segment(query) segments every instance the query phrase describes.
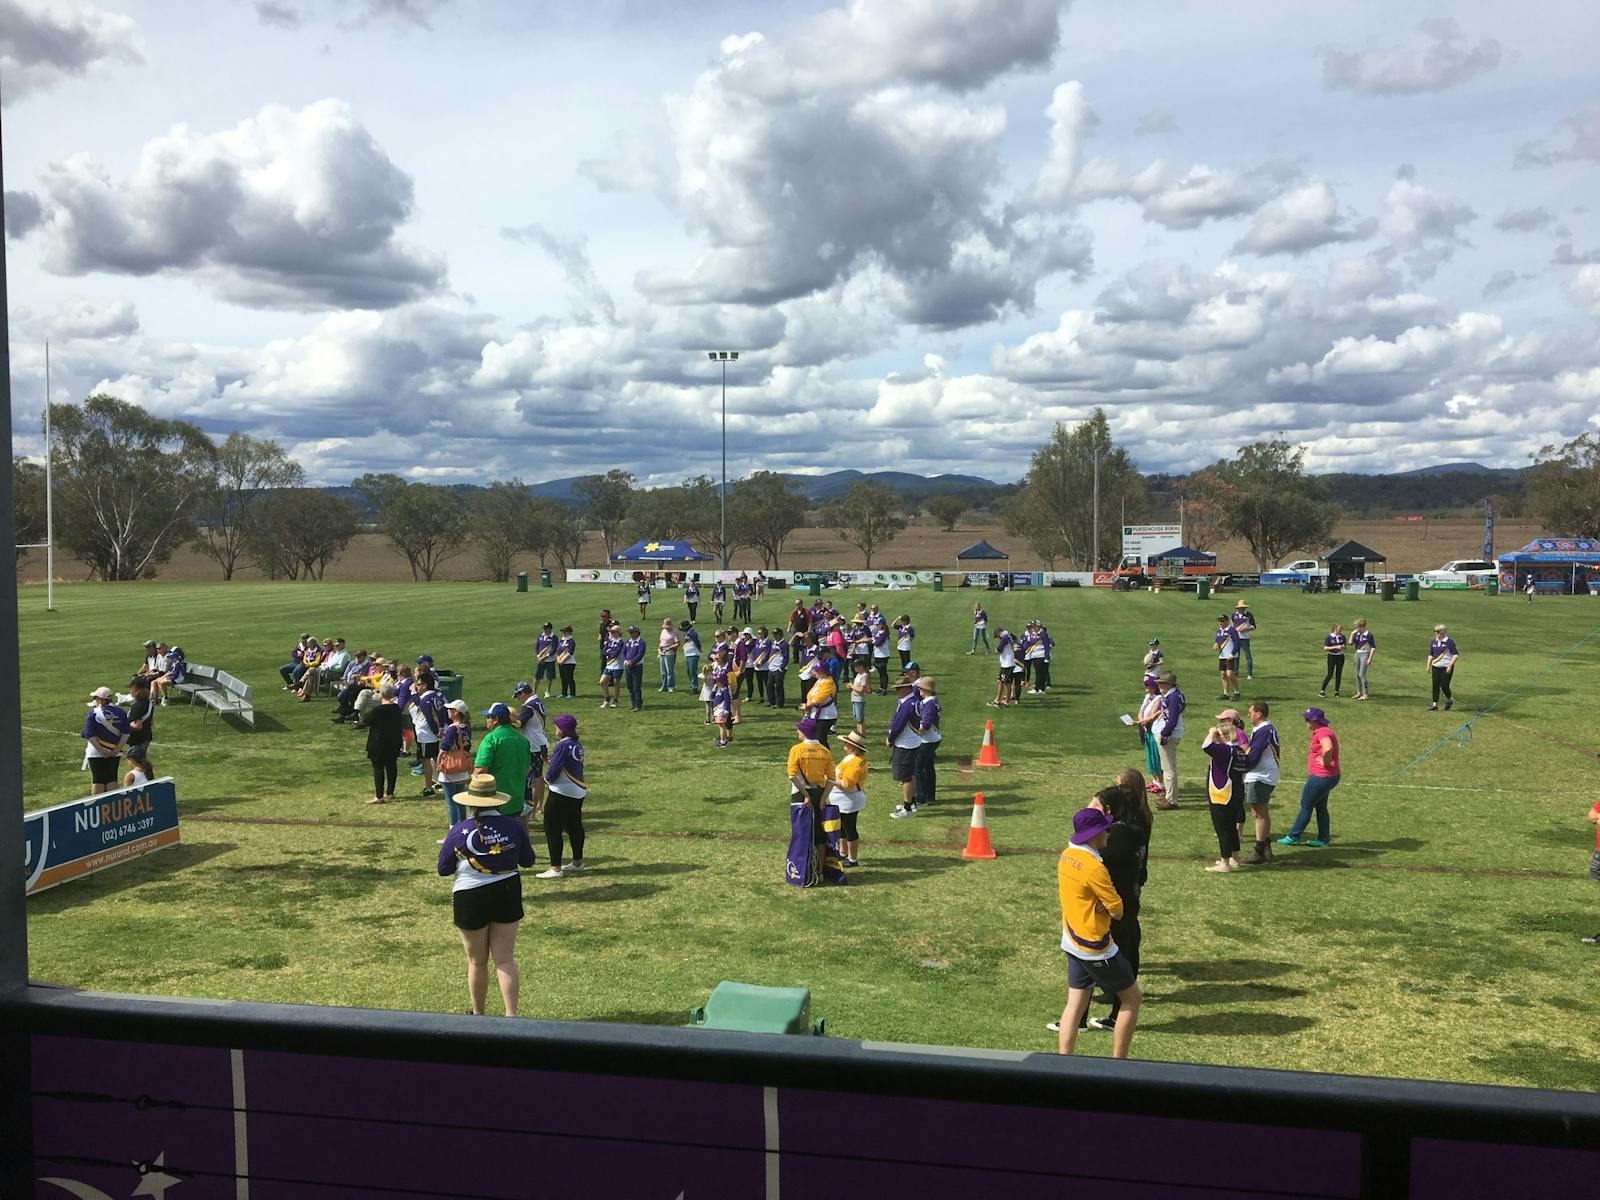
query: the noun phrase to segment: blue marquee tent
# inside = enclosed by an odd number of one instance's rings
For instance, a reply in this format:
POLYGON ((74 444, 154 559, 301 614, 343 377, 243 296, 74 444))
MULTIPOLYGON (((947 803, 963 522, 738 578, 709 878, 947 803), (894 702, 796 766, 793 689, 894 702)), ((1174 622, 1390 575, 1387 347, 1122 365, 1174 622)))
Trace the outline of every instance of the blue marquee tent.
POLYGON ((985 539, 959 552, 956 556, 958 566, 962 561, 978 560, 993 561, 1008 560, 1009 556, 1004 552, 994 547, 985 539))
POLYGON ((687 562, 710 561, 713 556, 696 551, 688 542, 679 540, 642 540, 612 555, 612 561, 625 562, 687 562))
POLYGON ((1153 566, 1164 561, 1177 562, 1183 565, 1206 566, 1214 566, 1216 559, 1214 554, 1185 546, 1178 546, 1150 555, 1149 562, 1153 566))
POLYGON ((1520 549, 1499 556, 1501 587, 1508 591, 1524 587, 1530 575, 1547 590, 1553 588, 1575 593, 1588 585, 1592 591, 1600 580, 1600 540, 1585 538, 1537 538, 1520 549))

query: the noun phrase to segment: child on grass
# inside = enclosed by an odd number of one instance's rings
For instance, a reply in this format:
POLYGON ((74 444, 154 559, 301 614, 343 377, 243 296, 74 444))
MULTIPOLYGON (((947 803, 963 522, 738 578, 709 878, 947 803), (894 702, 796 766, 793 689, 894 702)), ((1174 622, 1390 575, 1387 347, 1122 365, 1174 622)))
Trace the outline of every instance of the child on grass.
POLYGON ((731 731, 733 698, 726 682, 722 681, 713 685, 711 689, 710 709, 712 713, 712 720, 716 727, 717 739, 716 743, 717 748, 724 748, 731 743, 731 731))
POLYGON ((855 723, 855 732, 864 737, 865 733, 866 698, 871 689, 869 670, 864 661, 858 660, 855 673, 849 686, 853 718, 855 723))

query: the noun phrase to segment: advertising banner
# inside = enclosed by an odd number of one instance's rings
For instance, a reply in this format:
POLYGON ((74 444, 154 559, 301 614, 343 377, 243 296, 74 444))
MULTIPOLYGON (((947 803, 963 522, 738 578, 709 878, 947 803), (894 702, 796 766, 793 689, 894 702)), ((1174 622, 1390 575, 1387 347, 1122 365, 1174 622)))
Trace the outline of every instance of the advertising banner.
POLYGON ((1126 525, 1122 527, 1122 553, 1125 560, 1137 560, 1141 563, 1148 563, 1151 557, 1164 551, 1175 549, 1183 544, 1182 524, 1161 524, 1157 525, 1126 525))
POLYGON ((171 778, 162 778, 140 787, 109 792, 24 814, 24 872, 26 893, 31 895, 69 880, 91 874, 142 855, 178 844, 180 838, 175 786, 171 778))

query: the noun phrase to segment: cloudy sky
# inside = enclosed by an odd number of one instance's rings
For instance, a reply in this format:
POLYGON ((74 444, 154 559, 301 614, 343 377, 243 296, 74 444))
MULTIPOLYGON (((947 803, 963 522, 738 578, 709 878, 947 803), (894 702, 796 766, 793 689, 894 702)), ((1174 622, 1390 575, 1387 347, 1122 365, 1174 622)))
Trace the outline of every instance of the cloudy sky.
POLYGON ((319 483, 387 469, 427 479, 549 478, 621 466, 654 483, 717 470, 720 377, 705 350, 740 350, 728 380, 730 472, 893 468, 1017 479, 1053 422, 1105 407, 1117 436, 1147 470, 1186 471, 1276 432, 1306 445, 1314 470, 1390 470, 1461 460, 1520 466, 1540 446, 1600 428, 1599 6, 1590 1, 1284 4, 1279 0, 844 0, 843 5, 612 0, 543 5, 487 0, 0 0, 0 61, 13 396, 18 449, 38 452, 46 338, 58 402, 102 390, 221 434, 236 428, 280 438, 319 483))

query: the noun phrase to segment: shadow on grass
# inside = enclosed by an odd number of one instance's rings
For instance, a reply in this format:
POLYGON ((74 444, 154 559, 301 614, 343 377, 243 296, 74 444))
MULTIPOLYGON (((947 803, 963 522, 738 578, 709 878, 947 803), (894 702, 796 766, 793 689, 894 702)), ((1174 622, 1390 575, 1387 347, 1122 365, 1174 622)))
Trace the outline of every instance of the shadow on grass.
POLYGON ((1307 995, 1306 989, 1258 982, 1213 982, 1181 987, 1174 991, 1158 993, 1162 1003, 1181 1003, 1191 1005, 1215 1005, 1295 999, 1307 995))
POLYGON ((642 899, 664 890, 660 885, 640 883, 601 884, 597 886, 570 891, 563 894, 553 888, 550 894, 552 899, 565 903, 601 903, 642 899))
POLYGON ((237 848, 237 844, 181 842, 176 846, 146 855, 111 870, 69 882, 29 898, 27 903, 30 916, 42 916, 63 911, 146 884, 157 884, 237 848))
POLYGON ((961 865, 959 858, 930 855, 917 855, 868 860, 862 867, 846 869, 850 888, 892 885, 928 877, 961 865))
POLYGON ((1253 1036, 1281 1036, 1304 1031, 1318 1024, 1318 1018, 1276 1013, 1248 1011, 1229 1011, 1202 1015, 1177 1017, 1159 1024, 1141 1024, 1141 1030, 1180 1035, 1246 1037, 1253 1036))
POLYGON ((599 1014, 584 1019, 585 1021, 596 1022, 654 1026, 685 1026, 688 1020, 688 1009, 664 1011, 622 1011, 599 1014))
POLYGON ((1300 964, 1270 960, 1218 960, 1142 962, 1140 969, 1141 976, 1170 975, 1186 983, 1254 981, 1283 975, 1299 969, 1300 964))
POLYGON ((604 809, 591 813, 587 811, 583 814, 585 831, 609 828, 621 821, 627 821, 642 815, 641 810, 617 809, 604 809))
POLYGON ((592 869, 602 873, 607 879, 618 876, 639 875, 647 876, 688 874, 706 869, 705 864, 668 862, 660 863, 622 863, 611 865, 603 861, 590 859, 589 864, 592 869))

